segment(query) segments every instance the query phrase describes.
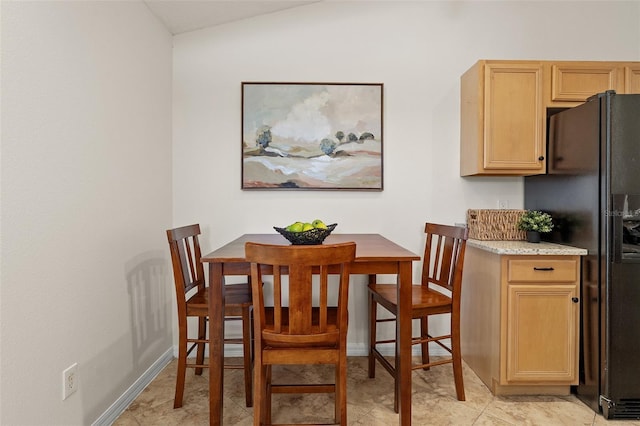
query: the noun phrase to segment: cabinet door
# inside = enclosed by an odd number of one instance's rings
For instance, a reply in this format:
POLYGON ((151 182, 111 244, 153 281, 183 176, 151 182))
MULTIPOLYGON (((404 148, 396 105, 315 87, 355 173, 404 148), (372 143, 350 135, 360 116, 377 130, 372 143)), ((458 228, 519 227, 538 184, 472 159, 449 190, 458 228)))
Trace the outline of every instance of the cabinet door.
POLYGON ((640 94, 640 65, 636 65, 634 66, 629 66, 625 67, 625 93, 634 94, 640 94))
POLYGON ((542 65, 532 64, 487 64, 485 68, 484 131, 484 151, 483 166, 488 175, 493 171, 497 173, 508 171, 512 174, 529 174, 544 173, 545 168, 542 105, 542 65))
POLYGON ((552 89, 551 102, 584 102, 589 97, 597 93, 603 92, 607 90, 615 90, 619 93, 624 93, 623 78, 619 65, 604 63, 569 63, 565 64, 556 64, 552 66, 552 89))
POLYGON ((506 358, 506 382, 577 384, 577 332, 578 316, 577 285, 544 284, 508 285, 507 296, 506 358))

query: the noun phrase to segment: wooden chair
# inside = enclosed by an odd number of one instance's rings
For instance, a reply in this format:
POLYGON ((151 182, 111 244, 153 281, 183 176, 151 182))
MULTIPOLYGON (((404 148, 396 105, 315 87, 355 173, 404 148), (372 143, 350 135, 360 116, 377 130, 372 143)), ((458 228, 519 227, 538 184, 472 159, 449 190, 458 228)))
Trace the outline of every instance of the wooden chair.
MULTIPOLYGON (((201 260, 201 251, 198 239, 200 228, 197 224, 166 230, 171 253, 177 302, 179 333, 179 351, 174 408, 182 407, 186 371, 186 367, 195 368, 195 374, 201 375, 204 368, 209 367, 204 361, 204 351, 207 340, 206 326, 209 316, 208 289, 205 285, 204 269, 201 260), (197 338, 189 338, 187 317, 198 317, 197 338), (195 363, 189 363, 187 358, 194 348, 197 348, 195 363)), ((247 406, 252 407, 252 345, 251 324, 252 302, 250 283, 225 285, 225 321, 242 321, 242 338, 224 338, 224 344, 243 344, 243 364, 225 364, 225 368, 244 369, 245 397, 247 406)))
POLYGON ((464 256, 468 234, 468 228, 425 223, 426 242, 422 270, 421 284, 412 286, 412 319, 421 319, 420 336, 412 338, 412 345, 421 344, 422 364, 414 365, 410 355, 407 360, 395 357, 394 366, 379 351, 377 345, 396 342, 396 340, 377 340, 376 327, 378 322, 395 321, 397 314, 397 288, 395 284, 377 284, 372 279, 368 287, 370 298, 370 332, 369 377, 374 379, 376 359, 394 377, 395 385, 394 411, 398 412, 398 396, 400 384, 397 379, 396 371, 400 362, 409 364, 413 370, 421 368, 427 370, 432 366, 449 363, 453 364, 454 377, 457 399, 461 401, 465 401, 462 370, 462 362, 460 346, 460 302, 464 256), (433 336, 428 333, 428 319, 430 315, 450 314, 450 335, 433 336), (428 343, 433 341, 452 355, 446 359, 430 361, 428 343), (393 314, 393 318, 378 319, 376 311, 379 304, 393 314), (450 345, 442 341, 450 338, 450 345))
POLYGON ((271 393, 335 393, 335 423, 346 426, 346 351, 348 290, 350 267, 355 257, 356 243, 345 243, 332 245, 288 246, 269 245, 249 242, 245 246, 245 257, 251 264, 254 306, 255 354, 254 377, 254 425, 271 424, 271 393), (335 368, 335 382, 331 384, 272 384, 272 364, 333 364, 335 368), (339 274, 339 283, 337 307, 328 306, 328 272, 339 274), (262 274, 273 275, 274 307, 265 307, 262 283, 262 274), (313 284, 319 288, 317 307, 312 300, 312 275, 319 273, 319 280, 313 284), (282 282, 282 276, 289 274, 288 292, 282 282), (288 306, 283 306, 288 297, 288 306))

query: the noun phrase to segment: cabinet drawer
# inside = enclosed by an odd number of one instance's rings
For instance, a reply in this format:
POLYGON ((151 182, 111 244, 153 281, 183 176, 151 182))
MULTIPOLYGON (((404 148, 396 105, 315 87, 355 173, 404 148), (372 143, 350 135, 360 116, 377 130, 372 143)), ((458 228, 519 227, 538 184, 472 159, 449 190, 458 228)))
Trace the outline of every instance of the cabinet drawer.
POLYGON ((539 258, 541 259, 512 259, 508 261, 508 267, 507 278, 508 282, 576 282, 578 270, 576 260, 567 259, 567 260, 539 258))

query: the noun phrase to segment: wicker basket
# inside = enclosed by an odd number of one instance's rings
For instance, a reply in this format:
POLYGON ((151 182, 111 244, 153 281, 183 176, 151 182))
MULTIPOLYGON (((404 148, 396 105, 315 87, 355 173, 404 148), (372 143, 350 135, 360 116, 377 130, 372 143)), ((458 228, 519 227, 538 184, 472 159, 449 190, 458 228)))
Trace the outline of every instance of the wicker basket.
POLYGON ((467 225, 469 228, 469 238, 480 240, 526 240, 526 232, 517 229, 517 222, 526 210, 470 209, 467 212, 467 225))
POLYGON ((275 227, 274 225, 274 229, 294 245, 320 245, 324 240, 335 228, 338 224, 331 224, 325 229, 316 228, 301 232, 290 232, 283 228, 275 227))

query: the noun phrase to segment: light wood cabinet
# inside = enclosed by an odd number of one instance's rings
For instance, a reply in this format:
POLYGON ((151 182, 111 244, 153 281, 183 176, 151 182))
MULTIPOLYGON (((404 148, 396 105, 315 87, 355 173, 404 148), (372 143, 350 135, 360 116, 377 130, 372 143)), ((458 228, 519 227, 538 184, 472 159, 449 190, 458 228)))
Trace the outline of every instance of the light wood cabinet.
POLYGON ((640 94, 640 64, 636 64, 625 67, 625 81, 626 93, 640 94))
POLYGON ((461 342, 463 358, 494 394, 569 394, 570 385, 577 384, 578 376, 579 277, 580 256, 566 255, 501 255, 468 246, 465 258, 461 314, 461 342))
POLYGON ((505 341, 502 347, 504 363, 501 384, 520 382, 555 382, 577 384, 578 304, 578 259, 554 256, 503 256, 501 260, 506 292, 505 341))
POLYGON ((577 104, 581 103, 594 94, 603 92, 607 90, 614 90, 619 93, 624 93, 624 68, 620 64, 603 62, 562 62, 550 64, 551 89, 549 105, 567 102, 571 102, 577 104))
POLYGON ((556 61, 532 61, 480 60, 461 76, 461 93, 460 176, 490 175, 526 176, 546 173, 547 116, 552 112, 579 105, 591 96, 609 90, 614 90, 618 93, 640 93, 640 62, 556 61))
POLYGON ((544 153, 543 78, 542 64, 534 62, 520 62, 480 61, 462 76, 461 123, 461 175, 488 174, 522 175, 543 173, 545 169, 544 153))

